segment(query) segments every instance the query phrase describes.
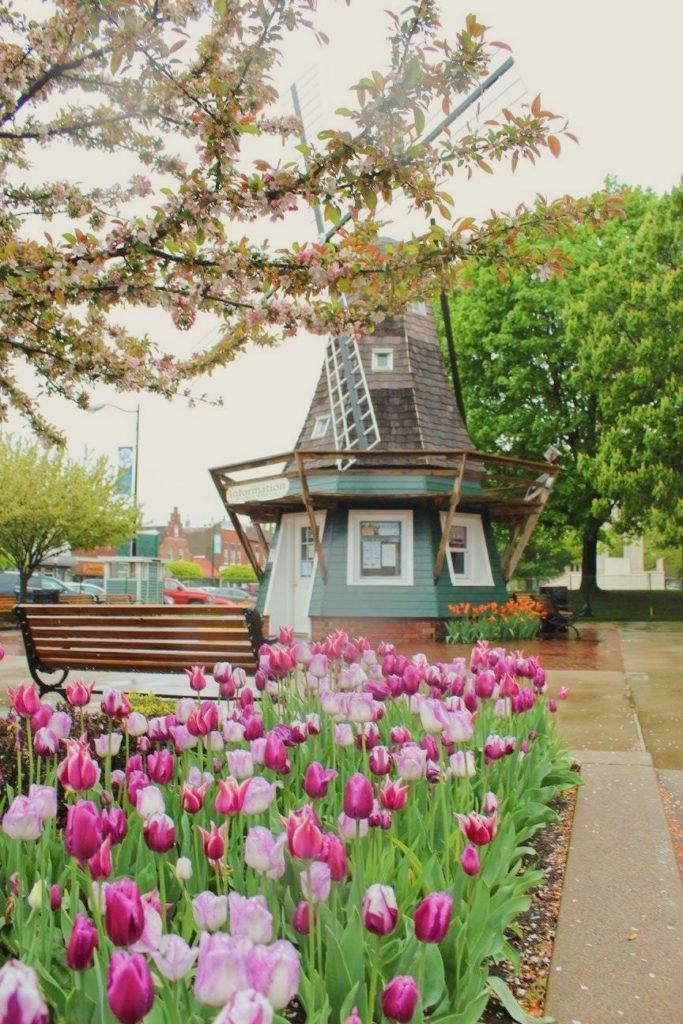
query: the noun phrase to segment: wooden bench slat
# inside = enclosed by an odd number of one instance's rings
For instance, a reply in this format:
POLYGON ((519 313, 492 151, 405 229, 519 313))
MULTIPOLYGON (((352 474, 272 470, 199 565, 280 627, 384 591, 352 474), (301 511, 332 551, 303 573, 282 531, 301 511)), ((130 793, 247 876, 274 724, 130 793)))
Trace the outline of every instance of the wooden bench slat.
POLYGON ((138 628, 111 624, 82 627, 80 623, 53 628, 32 624, 32 633, 36 640, 46 637, 95 639, 99 638, 118 637, 129 639, 158 637, 162 639, 201 637, 211 640, 224 637, 229 641, 249 636, 242 623, 230 626, 198 627, 200 628, 170 626, 166 629, 163 624, 138 628))
POLYGON ((208 642, 203 639, 185 638, 181 641, 159 637, 133 640, 126 638, 93 638, 87 639, 78 637, 69 639, 36 638, 35 648, 37 655, 48 651, 57 652, 80 651, 90 649, 130 651, 147 650, 174 651, 181 653, 185 650, 189 655, 195 650, 204 650, 208 652, 219 652, 227 648, 248 651, 252 649, 247 635, 242 638, 231 640, 229 644, 223 638, 208 642))
MULTIPOLYGON (((126 658, 122 655, 114 658, 109 652, 93 652, 83 656, 69 656, 68 667, 72 669, 90 669, 94 671, 110 668, 144 672, 161 672, 165 670, 180 672, 195 665, 212 666, 216 661, 215 655, 206 658, 193 660, 181 655, 177 656, 161 655, 150 651, 148 655, 137 655, 134 659, 126 658)), ((253 657, 244 655, 230 655, 226 652, 224 660, 229 660, 232 666, 253 669, 253 657)), ((40 658, 41 665, 49 667, 64 668, 65 658, 45 656, 40 658)))
MULTIPOLYGON (((240 605, 222 605, 200 604, 183 606, 161 605, 105 605, 96 603, 90 614, 123 619, 136 616, 153 617, 161 617, 176 616, 184 618, 189 617, 209 617, 242 618, 246 606, 240 605)), ((82 611, 81 606, 53 604, 49 605, 19 605, 37 618, 48 617, 53 615, 78 618, 82 611)))

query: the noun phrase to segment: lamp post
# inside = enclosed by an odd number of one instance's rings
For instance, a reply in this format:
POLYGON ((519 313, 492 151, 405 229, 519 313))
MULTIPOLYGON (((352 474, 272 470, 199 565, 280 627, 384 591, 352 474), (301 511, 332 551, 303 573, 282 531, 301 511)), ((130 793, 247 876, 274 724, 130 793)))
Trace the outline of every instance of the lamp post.
MULTIPOLYGON (((103 403, 88 407, 86 411, 90 413, 96 413, 106 408, 112 408, 120 412, 136 415, 136 420, 135 437, 133 470, 134 474, 133 479, 133 498, 136 505, 138 496, 139 452, 140 410, 140 403, 133 409, 119 406, 113 403, 103 403)), ((132 556, 135 557, 137 553, 137 548, 136 537, 132 541, 132 556)))

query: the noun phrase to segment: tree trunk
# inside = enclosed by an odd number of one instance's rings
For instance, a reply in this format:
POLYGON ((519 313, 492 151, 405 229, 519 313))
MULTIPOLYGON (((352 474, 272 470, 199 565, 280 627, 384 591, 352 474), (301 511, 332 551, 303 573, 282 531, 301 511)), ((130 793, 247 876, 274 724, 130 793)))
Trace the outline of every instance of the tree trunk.
POLYGON ((19 572, 20 577, 19 590, 20 590, 19 597, 19 603, 27 603, 29 573, 21 568, 19 572))
POLYGON ((584 605, 581 614, 587 617, 592 617, 591 597, 598 591, 597 580, 597 550, 600 525, 596 523, 592 523, 587 526, 583 536, 582 553, 582 572, 581 589, 584 605))

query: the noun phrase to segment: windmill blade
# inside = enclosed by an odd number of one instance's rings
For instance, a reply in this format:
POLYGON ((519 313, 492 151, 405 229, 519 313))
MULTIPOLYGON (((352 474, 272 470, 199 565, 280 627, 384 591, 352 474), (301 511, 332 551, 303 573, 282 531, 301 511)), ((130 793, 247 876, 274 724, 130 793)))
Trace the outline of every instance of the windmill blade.
MULTIPOLYGON (((343 450, 354 449, 367 450, 376 446, 380 440, 375 414, 358 346, 355 340, 344 337, 331 338, 327 342, 325 363, 333 433, 336 447, 343 450)), ((338 460, 337 465, 340 471, 347 469, 356 459, 338 460)))

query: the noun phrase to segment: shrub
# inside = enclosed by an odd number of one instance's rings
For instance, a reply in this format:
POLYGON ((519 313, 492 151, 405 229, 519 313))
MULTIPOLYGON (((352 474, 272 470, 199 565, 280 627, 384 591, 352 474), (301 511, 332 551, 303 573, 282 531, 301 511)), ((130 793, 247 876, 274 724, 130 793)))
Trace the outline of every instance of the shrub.
POLYGON ((481 640, 492 641, 524 640, 534 638, 539 630, 543 612, 542 607, 534 598, 522 596, 512 598, 502 605, 495 602, 474 605, 467 603, 449 605, 449 610, 455 618, 446 621, 446 642, 450 644, 470 644, 481 640))

